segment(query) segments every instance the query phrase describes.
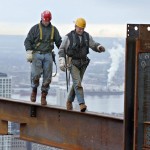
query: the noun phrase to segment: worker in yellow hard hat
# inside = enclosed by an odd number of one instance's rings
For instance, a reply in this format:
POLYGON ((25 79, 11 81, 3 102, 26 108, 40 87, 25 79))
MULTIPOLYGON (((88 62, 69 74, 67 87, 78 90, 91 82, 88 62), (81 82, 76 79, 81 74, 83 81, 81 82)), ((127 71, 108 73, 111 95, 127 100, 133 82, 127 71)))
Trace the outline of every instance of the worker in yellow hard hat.
POLYGON ((83 88, 81 84, 85 71, 90 61, 90 60, 87 56, 89 53, 89 48, 90 48, 94 51, 100 53, 105 51, 105 49, 101 44, 94 41, 91 35, 88 33, 84 31, 86 26, 86 22, 84 18, 77 18, 75 22, 75 30, 73 30, 66 35, 63 40, 59 48, 59 65, 61 70, 67 72, 67 67, 69 70, 72 78, 73 84, 73 85, 68 96, 68 98, 66 104, 67 110, 72 110, 73 108, 72 102, 74 101, 76 95, 80 107, 80 111, 83 112, 87 109, 87 106, 85 104, 83 88), (67 56, 67 62, 66 60, 66 55, 67 56))
POLYGON ((75 25, 81 28, 85 28, 86 26, 86 22, 84 18, 79 18, 75 21, 75 25))

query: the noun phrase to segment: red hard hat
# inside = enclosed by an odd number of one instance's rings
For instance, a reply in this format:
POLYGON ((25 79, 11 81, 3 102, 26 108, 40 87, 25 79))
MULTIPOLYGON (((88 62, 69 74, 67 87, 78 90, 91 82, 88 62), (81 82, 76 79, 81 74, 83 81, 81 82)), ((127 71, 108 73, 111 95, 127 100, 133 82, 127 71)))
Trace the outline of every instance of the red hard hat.
POLYGON ((44 21, 48 22, 51 21, 52 17, 51 12, 47 10, 45 10, 41 15, 41 19, 44 21))

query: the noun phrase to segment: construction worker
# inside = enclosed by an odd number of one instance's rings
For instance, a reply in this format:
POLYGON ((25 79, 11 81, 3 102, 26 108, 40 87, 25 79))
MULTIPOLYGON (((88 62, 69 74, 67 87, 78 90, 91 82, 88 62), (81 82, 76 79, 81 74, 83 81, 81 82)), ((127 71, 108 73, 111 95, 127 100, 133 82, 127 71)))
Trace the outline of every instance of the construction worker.
POLYGON ((94 41, 91 35, 88 35, 90 34, 84 31, 84 30, 86 26, 86 22, 84 18, 78 18, 75 22, 75 30, 72 31, 67 34, 64 38, 60 46, 59 51, 59 61, 60 69, 63 71, 65 71, 67 67, 72 77, 73 85, 69 93, 68 98, 66 104, 67 110, 72 110, 73 108, 72 102, 74 101, 75 95, 76 95, 78 102, 80 106, 80 111, 84 113, 87 108, 87 106, 85 104, 83 88, 81 84, 85 71, 90 61, 87 55, 89 53, 89 49, 90 47, 93 51, 98 52, 100 53, 105 51, 105 48, 100 44, 94 41), (67 59, 66 57, 67 54, 67 59))
POLYGON ((51 22, 52 16, 50 11, 46 10, 45 11, 41 13, 41 19, 40 23, 33 26, 30 30, 24 42, 25 47, 26 51, 26 55, 28 63, 29 62, 31 62, 31 84, 32 90, 31 97, 30 97, 32 102, 35 102, 36 100, 37 93, 37 89, 39 85, 39 81, 41 77, 41 75, 43 76, 43 80, 41 88, 41 105, 47 105, 46 97, 48 93, 48 89, 49 91, 52 75, 52 70, 53 64, 52 55, 52 51, 54 48, 54 41, 58 49, 60 45, 62 40, 60 35, 59 32, 56 27, 51 24, 51 22))

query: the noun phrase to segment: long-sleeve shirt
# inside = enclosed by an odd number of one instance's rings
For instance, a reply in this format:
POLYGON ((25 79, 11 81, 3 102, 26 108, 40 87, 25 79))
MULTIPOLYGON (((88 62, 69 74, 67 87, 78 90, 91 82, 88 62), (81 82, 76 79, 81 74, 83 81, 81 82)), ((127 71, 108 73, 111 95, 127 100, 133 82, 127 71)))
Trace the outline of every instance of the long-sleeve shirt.
MULTIPOLYGON (((65 57, 66 52, 70 44, 70 41, 68 36, 65 36, 59 48, 59 57, 65 57)), ((98 52, 99 52, 98 49, 98 48, 100 45, 100 43, 95 42, 92 37, 93 36, 89 35, 89 49, 90 47, 93 51, 98 52)), ((79 38, 81 39, 82 38, 79 34, 79 38)))

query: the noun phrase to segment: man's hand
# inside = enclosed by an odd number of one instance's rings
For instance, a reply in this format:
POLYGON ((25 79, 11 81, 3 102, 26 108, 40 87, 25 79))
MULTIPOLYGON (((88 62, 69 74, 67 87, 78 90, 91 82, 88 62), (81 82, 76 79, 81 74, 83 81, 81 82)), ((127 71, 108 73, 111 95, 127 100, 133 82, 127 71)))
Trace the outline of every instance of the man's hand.
POLYGON ((64 57, 60 57, 59 60, 59 66, 62 71, 65 71, 66 67, 65 69, 65 58, 64 57))
POLYGON ((99 54, 101 52, 105 52, 105 48, 101 45, 100 46, 99 44, 98 49, 99 54))
POLYGON ((32 52, 34 51, 31 50, 27 50, 26 53, 26 57, 28 62, 32 62, 33 56, 32 52))

